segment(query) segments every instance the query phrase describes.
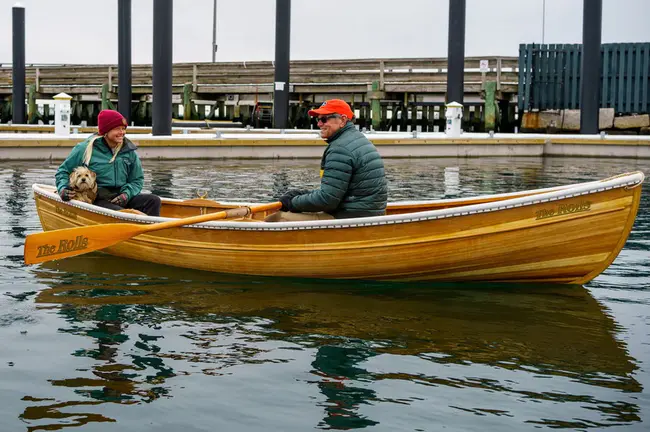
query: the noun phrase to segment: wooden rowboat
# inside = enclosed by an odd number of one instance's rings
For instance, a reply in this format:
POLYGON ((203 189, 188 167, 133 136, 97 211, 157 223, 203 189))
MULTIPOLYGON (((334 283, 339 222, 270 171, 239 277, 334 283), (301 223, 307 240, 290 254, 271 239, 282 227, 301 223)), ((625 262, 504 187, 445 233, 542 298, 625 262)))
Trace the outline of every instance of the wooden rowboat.
MULTIPOLYGON (((594 182, 514 193, 460 199, 389 204, 386 216, 353 219, 268 223, 262 221, 267 212, 257 213, 249 217, 202 223, 150 232, 104 249, 108 254, 167 265, 225 273, 293 277, 382 280, 542 282, 581 284, 594 278, 611 264, 622 248, 632 228, 639 206, 643 173, 634 172, 594 182)), ((113 211, 76 201, 62 202, 51 186, 35 184, 33 188, 38 214, 44 231, 101 224, 124 223, 148 224, 214 212, 251 204, 218 202, 202 199, 185 201, 164 199, 160 218, 113 211)))

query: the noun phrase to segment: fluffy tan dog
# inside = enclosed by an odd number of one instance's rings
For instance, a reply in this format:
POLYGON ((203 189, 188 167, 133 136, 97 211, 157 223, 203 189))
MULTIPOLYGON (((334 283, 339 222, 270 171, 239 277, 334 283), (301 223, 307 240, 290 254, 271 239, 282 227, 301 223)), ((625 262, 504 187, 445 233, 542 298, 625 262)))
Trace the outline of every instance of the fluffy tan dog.
POLYGON ((76 192, 74 199, 84 202, 92 204, 97 196, 96 173, 83 166, 79 166, 74 169, 69 178, 69 187, 76 192))

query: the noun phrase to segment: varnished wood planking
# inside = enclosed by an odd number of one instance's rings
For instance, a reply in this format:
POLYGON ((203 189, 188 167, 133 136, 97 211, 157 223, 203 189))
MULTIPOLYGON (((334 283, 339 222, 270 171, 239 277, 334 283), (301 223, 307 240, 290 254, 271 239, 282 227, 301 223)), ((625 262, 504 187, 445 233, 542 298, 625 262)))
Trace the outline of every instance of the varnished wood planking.
MULTIPOLYGON (((331 278, 434 280, 543 280, 562 282, 575 282, 597 274, 609 264, 620 250, 634 219, 640 194, 640 188, 631 191, 623 188, 589 194, 590 205, 589 210, 539 220, 535 216, 540 209, 567 204, 579 205, 586 197, 577 197, 497 211, 433 220, 367 227, 315 229, 295 231, 242 231, 177 228, 139 237, 108 249, 108 253, 171 265, 230 273, 331 278)), ((111 222, 110 217, 79 211, 76 220, 66 220, 53 210, 52 201, 39 197, 39 210, 45 230, 83 224, 111 222)))

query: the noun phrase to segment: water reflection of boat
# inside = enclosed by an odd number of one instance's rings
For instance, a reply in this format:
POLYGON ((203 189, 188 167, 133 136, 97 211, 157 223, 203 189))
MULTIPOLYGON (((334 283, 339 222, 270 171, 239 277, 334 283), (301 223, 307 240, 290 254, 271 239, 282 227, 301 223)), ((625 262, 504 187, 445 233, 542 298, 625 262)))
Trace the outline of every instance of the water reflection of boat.
MULTIPOLYGON (((363 361, 380 354, 408 355, 444 364, 484 364, 508 370, 534 371, 538 375, 565 377, 585 384, 633 392, 640 392, 640 384, 631 376, 636 367, 622 344, 614 338, 615 323, 582 286, 517 286, 501 285, 415 284, 238 277, 173 268, 97 254, 44 264, 33 272, 48 288, 38 293, 37 304, 60 304, 60 314, 70 323, 68 332, 95 339, 98 348, 74 352, 103 362, 93 367, 93 382, 76 379, 52 381, 53 385, 71 386, 96 401, 124 403, 170 396, 166 380, 183 373, 166 364, 172 359, 198 363, 203 374, 219 375, 232 365, 262 363, 255 343, 215 354, 215 332, 195 330, 205 324, 219 323, 219 337, 224 337, 224 322, 246 323, 253 339, 289 341, 316 351, 312 364, 313 382, 327 399, 322 427, 350 429, 372 425, 375 421, 360 414, 359 406, 377 397, 372 389, 355 386, 355 379, 403 379, 455 387, 460 383, 419 375, 374 375, 364 369, 363 361), (146 350, 146 355, 135 357, 118 354, 129 327, 144 324, 151 329, 168 322, 192 322, 187 331, 194 344, 194 352, 164 352, 153 334, 139 326, 138 341, 146 350)), ((495 384, 486 382, 471 385, 487 388, 495 384)), ((43 407, 40 412, 46 419, 51 408, 43 407)))
MULTIPOLYGON (((554 188, 469 198, 413 203, 397 203, 389 205, 386 216, 322 221, 268 223, 253 219, 208 222, 156 231, 137 236, 104 249, 109 254, 169 265, 223 273, 291 277, 380 280, 551 282, 581 284, 593 279, 611 264, 622 248, 632 228, 639 204, 643 174, 636 172, 598 181, 554 188)), ((112 211, 76 201, 63 203, 51 187, 35 184, 33 188, 39 217, 44 231, 105 224, 110 236, 110 224, 124 222, 143 224, 224 210, 224 205, 208 200, 191 201, 163 200, 162 215, 167 218, 154 218, 112 211)), ((65 240, 58 245, 36 244, 26 241, 26 262, 39 262, 37 253, 50 259, 59 247, 65 249, 65 240)), ((93 247, 94 236, 74 236, 68 247, 74 250, 93 247)))
POLYGON ((578 372, 602 372, 623 376, 634 370, 624 348, 612 336, 615 331, 614 323, 585 288, 578 286, 534 286, 435 284, 403 284, 379 282, 327 281, 241 277, 186 270, 146 263, 133 263, 120 258, 94 254, 46 264, 38 272, 51 281, 54 269, 66 271, 60 282, 49 282, 50 288, 39 293, 38 303, 62 303, 79 306, 114 304, 132 304, 158 306, 172 305, 176 308, 201 315, 207 314, 257 316, 272 319, 275 327, 288 334, 314 333, 371 340, 402 340, 405 344, 385 349, 406 354, 433 351, 444 351, 454 359, 495 364, 516 359, 522 364, 547 364, 578 372))

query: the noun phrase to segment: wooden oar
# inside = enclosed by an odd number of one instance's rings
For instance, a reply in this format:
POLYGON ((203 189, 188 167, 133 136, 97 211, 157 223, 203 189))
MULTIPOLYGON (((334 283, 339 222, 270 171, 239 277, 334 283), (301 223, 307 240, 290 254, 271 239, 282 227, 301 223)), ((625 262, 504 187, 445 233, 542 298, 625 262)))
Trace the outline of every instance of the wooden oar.
POLYGON ((243 207, 170 221, 151 224, 117 223, 113 224, 102 224, 50 231, 28 235, 25 243, 24 258, 25 264, 35 264, 79 255, 106 248, 144 233, 170 228, 233 217, 241 217, 260 212, 280 209, 282 205, 279 201, 263 205, 248 207, 243 207))

